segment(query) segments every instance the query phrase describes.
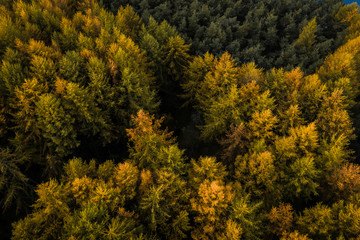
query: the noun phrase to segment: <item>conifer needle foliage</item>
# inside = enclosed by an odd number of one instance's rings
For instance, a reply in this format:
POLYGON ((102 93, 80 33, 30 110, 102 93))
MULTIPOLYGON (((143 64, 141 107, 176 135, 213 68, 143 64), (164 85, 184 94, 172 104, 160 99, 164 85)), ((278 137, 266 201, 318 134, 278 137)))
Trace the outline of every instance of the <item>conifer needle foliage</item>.
POLYGON ((247 1, 105 1, 101 3, 94 0, 5 0, 0 2, 0 202, 3 212, 0 218, 0 238, 22 239, 84 239, 124 240, 161 239, 235 240, 244 239, 360 239, 360 222, 359 109, 360 89, 360 15, 358 5, 344 5, 341 0, 303 1, 281 0, 247 1))

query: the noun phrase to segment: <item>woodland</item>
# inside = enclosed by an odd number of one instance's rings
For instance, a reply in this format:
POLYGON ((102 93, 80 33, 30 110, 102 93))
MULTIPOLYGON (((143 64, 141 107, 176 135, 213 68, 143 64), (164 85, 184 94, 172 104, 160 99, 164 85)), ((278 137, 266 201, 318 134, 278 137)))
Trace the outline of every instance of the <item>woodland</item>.
POLYGON ((140 0, 0 0, 0 239, 25 240, 112 240, 209 239, 223 240, 258 239, 281 240, 360 240, 360 13, 358 4, 346 4, 341 0, 140 0))

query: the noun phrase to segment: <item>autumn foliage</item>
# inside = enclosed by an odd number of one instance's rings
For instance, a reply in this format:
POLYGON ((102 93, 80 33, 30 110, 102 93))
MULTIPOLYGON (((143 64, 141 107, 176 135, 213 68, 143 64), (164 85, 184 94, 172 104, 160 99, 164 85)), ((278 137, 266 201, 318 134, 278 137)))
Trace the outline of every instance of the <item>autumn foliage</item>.
POLYGON ((15 239, 107 239, 149 240, 164 239, 217 239, 221 240, 260 239, 302 240, 315 239, 360 239, 360 172, 359 159, 360 16, 358 5, 345 5, 340 1, 303 1, 303 7, 293 1, 268 0, 264 1, 219 1, 215 3, 193 1, 188 11, 194 14, 190 17, 180 9, 174 19, 183 16, 179 29, 190 28, 194 32, 182 35, 166 21, 156 21, 160 12, 170 14, 179 0, 158 5, 149 1, 121 6, 118 1, 72 0, 0 1, 0 202, 4 213, 0 218, 0 237, 15 239), (226 16, 206 25, 207 16, 222 10, 226 16), (236 11, 246 13, 246 23, 239 25, 240 17, 236 11), (270 51, 270 46, 279 47, 277 52, 270 51), (224 21, 229 28, 220 29, 224 21), (215 49, 203 50, 207 44, 215 49), (207 35, 201 43, 202 34, 207 35))

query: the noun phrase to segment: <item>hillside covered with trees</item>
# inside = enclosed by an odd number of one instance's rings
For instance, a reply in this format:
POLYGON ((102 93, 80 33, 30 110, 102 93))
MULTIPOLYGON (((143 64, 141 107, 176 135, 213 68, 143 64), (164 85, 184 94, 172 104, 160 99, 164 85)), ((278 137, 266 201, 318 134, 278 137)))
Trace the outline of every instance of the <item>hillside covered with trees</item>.
POLYGON ((17 240, 48 239, 131 239, 219 239, 223 240, 256 239, 304 240, 311 239, 360 239, 360 104, 360 13, 357 4, 345 5, 341 0, 187 1, 158 1, 34 0, 1 0, 0 6, 0 202, 2 209, 0 221, 0 238, 17 240))

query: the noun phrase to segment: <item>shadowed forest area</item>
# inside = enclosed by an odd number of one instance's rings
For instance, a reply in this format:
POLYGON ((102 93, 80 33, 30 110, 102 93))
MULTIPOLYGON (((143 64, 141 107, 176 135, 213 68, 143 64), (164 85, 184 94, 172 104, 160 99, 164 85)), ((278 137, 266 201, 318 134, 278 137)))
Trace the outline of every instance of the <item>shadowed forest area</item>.
POLYGON ((347 5, 341 0, 223 0, 186 1, 142 0, 0 0, 0 203, 2 210, 0 221, 0 238, 17 240, 48 239, 86 240, 91 239, 115 240, 204 239, 236 240, 243 239, 296 240, 319 239, 360 239, 360 13, 357 3, 347 5))

